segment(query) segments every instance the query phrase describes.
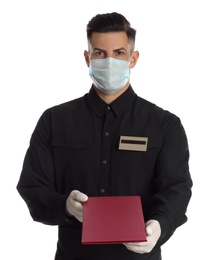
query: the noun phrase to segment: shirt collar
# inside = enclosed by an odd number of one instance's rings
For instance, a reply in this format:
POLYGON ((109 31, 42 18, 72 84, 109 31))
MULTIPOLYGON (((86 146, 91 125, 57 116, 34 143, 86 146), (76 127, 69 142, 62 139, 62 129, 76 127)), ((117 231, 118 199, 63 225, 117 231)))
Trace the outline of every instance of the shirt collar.
MULTIPOLYGON (((109 105, 110 106, 112 111, 114 112, 117 117, 119 116, 129 107, 136 97, 136 95, 131 85, 130 85, 128 89, 119 97, 113 102, 110 104, 109 105)), ((87 100, 89 104, 96 114, 100 117, 105 113, 105 108, 109 106, 108 105, 108 104, 101 99, 97 94, 93 87, 92 86, 88 94, 87 95, 87 100)))

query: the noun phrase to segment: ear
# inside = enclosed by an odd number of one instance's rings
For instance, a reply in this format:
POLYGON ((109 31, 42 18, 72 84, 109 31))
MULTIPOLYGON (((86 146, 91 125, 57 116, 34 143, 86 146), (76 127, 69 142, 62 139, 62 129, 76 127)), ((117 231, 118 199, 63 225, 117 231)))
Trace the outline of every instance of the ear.
POLYGON ((139 56, 139 52, 138 51, 134 51, 132 55, 132 56, 130 64, 130 68, 134 68, 134 67, 136 64, 138 60, 139 56))
POLYGON ((84 53, 85 60, 88 67, 89 67, 90 63, 89 55, 88 51, 85 50, 84 53))

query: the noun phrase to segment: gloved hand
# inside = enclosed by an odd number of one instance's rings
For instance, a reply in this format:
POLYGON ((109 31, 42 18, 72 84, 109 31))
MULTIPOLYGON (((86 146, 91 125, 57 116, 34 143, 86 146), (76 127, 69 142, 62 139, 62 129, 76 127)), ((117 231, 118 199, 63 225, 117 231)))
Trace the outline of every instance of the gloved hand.
POLYGON ((153 249, 157 242, 161 234, 161 228, 159 222, 156 220, 150 220, 146 222, 146 226, 147 240, 146 242, 125 243, 124 244, 128 250, 133 251, 133 252, 142 254, 144 253, 148 253, 153 249))
POLYGON ((88 198, 88 196, 86 194, 82 193, 81 192, 77 190, 73 190, 68 197, 66 201, 66 208, 67 212, 70 216, 74 216, 76 218, 81 222, 83 221, 83 202, 85 202, 88 198))

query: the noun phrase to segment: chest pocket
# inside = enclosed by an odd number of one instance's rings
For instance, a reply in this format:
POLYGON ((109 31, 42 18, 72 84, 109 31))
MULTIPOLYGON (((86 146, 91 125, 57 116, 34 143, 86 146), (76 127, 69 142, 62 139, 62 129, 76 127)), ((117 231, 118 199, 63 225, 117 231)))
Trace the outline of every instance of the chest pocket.
POLYGON ((59 135, 54 135, 52 140, 51 145, 56 148, 70 149, 74 150, 78 150, 85 149, 92 146, 93 141, 93 137, 87 136, 74 135, 66 134, 57 134, 59 135))

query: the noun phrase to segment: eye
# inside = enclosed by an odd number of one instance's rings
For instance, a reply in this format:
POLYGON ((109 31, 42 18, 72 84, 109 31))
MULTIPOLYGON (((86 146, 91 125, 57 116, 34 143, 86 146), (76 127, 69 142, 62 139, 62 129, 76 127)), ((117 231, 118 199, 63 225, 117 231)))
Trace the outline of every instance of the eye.
POLYGON ((123 52, 125 51, 116 51, 116 53, 115 54, 119 56, 120 55, 126 54, 123 52))
POLYGON ((106 54, 102 51, 96 51, 95 50, 94 55, 99 56, 104 56, 106 54))

